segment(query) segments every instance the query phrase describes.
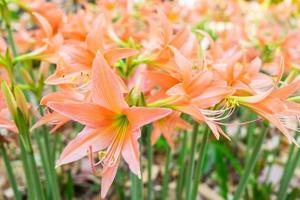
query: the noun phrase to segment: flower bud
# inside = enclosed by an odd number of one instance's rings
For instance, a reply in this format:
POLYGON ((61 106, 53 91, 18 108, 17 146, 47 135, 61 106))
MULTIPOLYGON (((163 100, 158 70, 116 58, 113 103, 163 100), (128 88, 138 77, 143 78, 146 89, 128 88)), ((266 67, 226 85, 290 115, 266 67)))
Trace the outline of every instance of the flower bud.
POLYGON ((6 103, 9 110, 14 119, 16 118, 17 114, 17 104, 12 92, 11 91, 6 81, 2 81, 1 85, 1 89, 6 103))
POLYGON ((29 118, 29 107, 25 97, 21 89, 17 86, 14 88, 14 92, 17 105, 20 110, 24 115, 25 119, 28 120, 29 118))
POLYGON ((27 72, 25 68, 21 68, 20 71, 20 72, 22 76, 22 77, 26 83, 31 85, 35 83, 34 82, 32 78, 28 72, 27 72))
POLYGON ((7 6, 7 4, 5 0, 1 0, 0 3, 0 14, 2 18, 7 24, 10 24, 10 17, 9 10, 7 6))

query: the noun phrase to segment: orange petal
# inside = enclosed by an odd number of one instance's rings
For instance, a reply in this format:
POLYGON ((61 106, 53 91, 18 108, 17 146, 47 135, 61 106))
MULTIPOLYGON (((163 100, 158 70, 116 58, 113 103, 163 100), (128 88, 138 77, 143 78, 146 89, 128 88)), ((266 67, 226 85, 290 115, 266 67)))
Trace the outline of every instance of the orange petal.
POLYGON ((276 90, 272 93, 272 96, 277 97, 284 100, 286 99, 298 90, 300 86, 300 80, 296 80, 298 81, 294 81, 294 82, 287 85, 276 90))
POLYGON ((40 103, 41 105, 45 105, 49 102, 52 101, 59 102, 63 102, 67 100, 76 100, 80 101, 84 100, 84 95, 80 94, 82 93, 78 93, 71 91, 64 91, 62 92, 56 92, 50 93, 46 95, 42 98, 40 103))
POLYGON ((174 55, 174 58, 177 65, 179 69, 183 79, 183 82, 187 84, 191 81, 192 75, 192 63, 180 53, 177 49, 172 46, 169 46, 169 48, 173 51, 174 55))
POLYGON ((171 131, 169 132, 164 132, 166 131, 162 132, 162 134, 173 151, 175 149, 175 145, 172 137, 172 132, 171 131))
POLYGON ((56 167, 65 164, 78 160, 87 155, 87 151, 89 150, 89 147, 92 147, 94 153, 95 152, 100 151, 108 146, 112 139, 114 134, 109 133, 111 132, 106 132, 102 129, 93 129, 86 127, 78 134, 78 136, 70 142, 68 144, 64 149, 60 156, 60 157, 56 164, 56 167))
POLYGON ((104 168, 104 172, 102 173, 101 188, 101 198, 104 199, 107 194, 108 191, 116 175, 118 167, 120 162, 120 158, 119 158, 116 163, 112 166, 108 166, 104 168))
POLYGON ((47 38, 51 38, 53 34, 53 30, 52 27, 45 17, 44 17, 38 13, 37 12, 33 12, 32 14, 36 20, 38 24, 42 29, 47 37, 47 38))
POLYGON ((209 72, 210 71, 207 71, 203 72, 199 72, 194 76, 192 81, 188 86, 188 91, 190 96, 193 96, 201 93, 209 87, 213 79, 213 73, 209 72))
POLYGON ((151 135, 151 144, 154 145, 157 141, 161 135, 161 131, 159 127, 154 123, 153 125, 153 129, 151 135))
POLYGON ((105 58, 107 59, 107 61, 110 65, 114 65, 117 61, 123 58, 125 58, 138 54, 138 51, 134 49, 126 48, 113 48, 108 50, 107 50, 103 53, 105 58))
POLYGON ((226 139, 231 140, 227 134, 225 134, 221 127, 217 124, 211 121, 207 120, 206 121, 206 122, 208 126, 209 127, 216 138, 218 140, 219 140, 220 134, 226 138, 226 139))
POLYGON ((172 39, 169 44, 174 47, 178 49, 180 49, 180 47, 184 44, 185 44, 188 39, 190 32, 191 31, 187 28, 182 28, 184 29, 179 30, 176 34, 172 39))
MULTIPOLYGON (((140 178, 141 176, 139 156, 140 154, 139 149, 138 138, 135 137, 135 134, 129 134, 127 138, 124 143, 124 145, 122 151, 122 156, 126 162, 128 164, 131 171, 140 178)), ((140 131, 139 129, 138 131, 140 131)))
POLYGON ((183 83, 178 83, 180 84, 177 84, 172 87, 166 91, 167 96, 168 95, 172 95, 170 96, 174 95, 178 95, 181 96, 186 95, 186 92, 184 88, 183 83))
POLYGON ((99 14, 95 20, 91 29, 89 33, 87 34, 86 39, 86 43, 88 47, 88 49, 95 53, 96 53, 98 49, 103 50, 104 46, 103 35, 105 19, 103 13, 99 14))
POLYGON ((61 125, 61 126, 69 121, 70 119, 56 112, 51 112, 53 113, 48 113, 41 118, 32 126, 30 130, 32 131, 33 130, 39 127, 49 123, 52 124, 56 124, 62 122, 64 123, 62 124, 61 125))
POLYGON ((132 108, 128 108, 123 111, 124 113, 127 117, 132 128, 132 130, 136 130, 147 124, 162 118, 168 115, 172 112, 171 109, 163 108, 155 108, 137 107, 130 107, 132 108))
POLYGON ((177 127, 183 129, 187 130, 191 130, 192 128, 191 124, 180 118, 178 120, 177 118, 176 124, 177 122, 177 127))
POLYGON ((274 88, 272 88, 270 89, 265 92, 263 92, 259 94, 251 96, 240 96, 242 97, 235 96, 234 98, 241 102, 250 103, 257 103, 265 99, 266 98, 273 92, 274 88))
POLYGON ((113 111, 119 112, 120 111, 124 108, 128 107, 127 103, 126 103, 121 90, 119 82, 116 75, 112 70, 100 52, 98 52, 95 59, 93 63, 92 76, 92 92, 93 100, 100 105, 105 107, 113 111))
POLYGON ((158 7, 156 7, 156 9, 158 13, 159 17, 161 21, 162 32, 163 34, 163 39, 165 44, 169 42, 171 39, 172 34, 173 30, 172 25, 169 21, 167 17, 163 11, 158 7))
POLYGON ((83 124, 91 127, 94 128, 100 127, 109 123, 112 118, 114 115, 114 113, 107 109, 91 103, 85 103, 69 101, 65 101, 67 102, 50 102, 46 105, 55 111, 73 120, 83 124))
POLYGON ((157 85, 162 88, 167 89, 168 89, 178 83, 178 80, 174 78, 170 75, 166 73, 155 71, 145 71, 144 74, 146 78, 152 81, 157 85))
POLYGON ((256 58, 252 60, 248 67, 247 66, 249 76, 253 76, 259 73, 260 69, 262 65, 262 62, 260 58, 258 57, 256 57, 256 58))
POLYGON ((194 118, 194 120, 198 121, 199 122, 203 122, 205 120, 205 116, 202 113, 199 108, 198 108, 194 105, 188 105, 184 106, 177 106, 176 108, 177 110, 189 115, 194 118))
POLYGON ((14 122, 5 118, 1 117, 0 118, 0 128, 4 128, 12 131, 16 133, 18 132, 17 128, 14 123, 14 122))
POLYGON ((71 42, 66 44, 65 44, 61 47, 60 48, 59 54, 62 58, 64 63, 62 64, 65 64, 67 69, 72 72, 82 70, 90 70, 95 55, 88 50, 82 43, 83 42, 71 42))
POLYGON ((203 109, 206 108, 213 106, 228 96, 232 94, 233 94, 234 90, 228 87, 210 87, 212 88, 208 88, 203 94, 198 96, 198 97, 193 98, 192 102, 196 104, 199 107, 203 109))
POLYGON ((297 141, 291 135, 290 131, 275 117, 274 116, 267 113, 262 110, 252 108, 252 109, 264 118, 271 123, 283 133, 287 138, 290 143, 294 143, 295 145, 299 147, 299 145, 297 141))

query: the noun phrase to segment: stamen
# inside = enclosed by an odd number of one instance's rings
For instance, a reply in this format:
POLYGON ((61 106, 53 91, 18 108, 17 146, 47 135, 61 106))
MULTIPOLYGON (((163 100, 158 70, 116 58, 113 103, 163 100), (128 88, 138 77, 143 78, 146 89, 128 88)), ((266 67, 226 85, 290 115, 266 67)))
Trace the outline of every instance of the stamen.
POLYGON ((93 172, 96 176, 101 176, 101 172, 97 171, 96 166, 98 166, 98 163, 95 164, 93 159, 93 155, 92 146, 89 146, 89 149, 87 151, 88 158, 90 162, 91 168, 93 172))
POLYGON ((109 166, 107 167, 111 167, 116 164, 117 160, 119 159, 126 135, 128 129, 128 125, 129 123, 127 117, 124 115, 122 115, 117 117, 115 126, 117 127, 116 132, 116 134, 107 150, 102 152, 98 155, 100 160, 96 163, 99 164, 100 164, 104 167, 109 166))
POLYGON ((235 109, 235 107, 239 104, 233 99, 225 102, 225 106, 224 104, 220 109, 216 110, 209 110, 201 109, 201 112, 206 116, 208 120, 213 121, 220 121, 229 118, 233 113, 235 109))

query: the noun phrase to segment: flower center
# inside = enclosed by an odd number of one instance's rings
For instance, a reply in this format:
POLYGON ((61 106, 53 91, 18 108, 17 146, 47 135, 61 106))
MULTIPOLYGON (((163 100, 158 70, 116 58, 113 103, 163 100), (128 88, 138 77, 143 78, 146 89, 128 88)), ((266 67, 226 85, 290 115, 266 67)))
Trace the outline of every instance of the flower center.
POLYGON ((112 166, 115 164, 119 157, 123 146, 126 134, 128 130, 129 121, 126 115, 120 115, 116 117, 116 120, 114 125, 113 125, 116 133, 111 143, 105 152, 103 152, 100 154, 99 155, 99 159, 103 166, 112 166))

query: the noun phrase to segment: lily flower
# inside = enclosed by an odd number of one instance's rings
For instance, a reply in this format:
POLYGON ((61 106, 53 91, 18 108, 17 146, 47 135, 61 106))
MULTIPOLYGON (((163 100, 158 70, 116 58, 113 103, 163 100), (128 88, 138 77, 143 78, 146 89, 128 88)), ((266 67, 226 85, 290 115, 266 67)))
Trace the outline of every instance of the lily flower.
POLYGON ((265 119, 271 123, 283 133, 287 138, 289 142, 292 142, 298 145, 297 141, 293 138, 291 134, 291 130, 298 131, 297 125, 299 124, 300 107, 297 103, 291 102, 288 98, 296 92, 300 87, 300 80, 296 80, 296 81, 277 89, 272 88, 266 92, 257 95, 251 96, 244 96, 240 97, 234 96, 228 97, 238 104, 249 108, 265 119), (296 129, 291 124, 291 122, 296 122, 296 129))
MULTIPOLYGON (((175 66, 174 68, 173 77, 179 81, 166 91, 167 98, 159 100, 148 105, 164 105, 171 108, 189 115, 199 122, 205 122, 211 129, 216 137, 219 138, 220 133, 226 137, 227 137, 225 133, 222 130, 215 122, 224 118, 224 114, 226 117, 226 112, 232 113, 232 109, 222 109, 218 111, 208 110, 210 108, 214 106, 225 98, 230 95, 234 92, 232 88, 228 87, 225 81, 219 80, 215 80, 212 72, 210 71, 193 70, 193 66, 191 62, 185 58, 175 47, 170 47, 174 54, 174 62, 175 66)), ((172 80, 170 79, 163 79, 166 80, 172 80)))
MULTIPOLYGON (((61 87, 62 91, 51 93, 43 97, 40 103, 41 105, 46 106, 47 106, 49 102, 64 102, 68 101, 77 102, 81 102, 85 101, 88 97, 74 90, 70 90, 67 86, 67 88, 61 87)), ((55 111, 51 111, 53 112, 48 112, 37 121, 31 128, 31 130, 35 129, 46 124, 50 124, 54 126, 49 133, 53 133, 58 129, 67 123, 71 121, 71 119, 55 111)))
POLYGON ((49 84, 58 84, 67 83, 65 84, 75 83, 76 84, 82 75, 88 75, 91 70, 93 61, 96 55, 96 52, 99 51, 102 53, 108 63, 111 65, 115 64, 119 59, 126 58, 137 54, 139 52, 137 50, 128 48, 123 48, 115 47, 115 41, 111 40, 118 40, 116 36, 111 29, 105 34, 102 30, 106 30, 106 26, 109 26, 108 22, 105 19, 103 14, 99 14, 93 22, 91 29, 87 34, 84 42, 80 41, 70 41, 66 43, 60 48, 59 54, 64 61, 59 63, 59 67, 57 67, 55 73, 50 76, 46 81, 49 84))
POLYGON ((180 112, 173 111, 173 113, 168 116, 157 121, 153 123, 153 129, 151 137, 151 141, 152 145, 155 144, 161 135, 164 137, 172 149, 176 148, 173 140, 173 134, 175 133, 175 129, 178 128, 185 130, 189 130, 192 128, 190 124, 184 120, 180 118, 180 112))
POLYGON ((162 108, 130 107, 126 102, 118 82, 111 68, 102 54, 98 51, 93 62, 92 73, 92 102, 76 102, 72 101, 56 102, 49 102, 48 105, 51 109, 71 119, 85 125, 84 130, 65 147, 57 163, 58 166, 75 161, 89 154, 94 172, 102 177, 101 197, 105 197, 109 188, 113 181, 116 174, 119 163, 122 157, 129 166, 130 170, 135 174, 140 177, 139 149, 138 139, 140 136, 140 128, 145 125, 152 122, 167 116, 171 113, 171 109, 162 108), (91 152, 99 152, 99 162, 93 164, 91 152), (94 166, 102 165, 102 171, 98 174, 94 166))

